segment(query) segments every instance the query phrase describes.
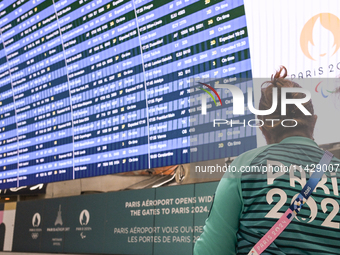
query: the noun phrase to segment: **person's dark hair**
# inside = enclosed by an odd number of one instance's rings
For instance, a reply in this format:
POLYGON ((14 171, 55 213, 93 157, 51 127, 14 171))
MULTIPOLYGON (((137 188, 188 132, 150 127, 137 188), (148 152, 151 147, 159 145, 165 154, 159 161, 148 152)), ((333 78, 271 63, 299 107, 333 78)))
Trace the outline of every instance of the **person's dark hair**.
MULTIPOLYGON (((265 115, 259 115, 258 118, 262 120, 264 124, 262 128, 266 130, 271 136, 275 138, 274 142, 280 141, 283 136, 286 136, 293 131, 297 131, 304 132, 306 137, 313 138, 314 125, 315 119, 313 105, 311 100, 310 100, 302 105, 313 115, 307 116, 303 113, 295 105, 289 104, 287 106, 286 113, 285 117, 281 115, 281 88, 286 87, 296 87, 301 88, 300 85, 288 79, 284 79, 287 77, 287 69, 282 65, 279 70, 273 76, 272 74, 271 80, 263 83, 261 89, 261 97, 259 105, 259 110, 266 110, 271 108, 272 104, 272 92, 274 87, 277 88, 278 102, 277 108, 272 114, 264 116, 265 115), (293 119, 297 121, 298 125, 295 127, 283 127, 280 122, 284 119, 293 119), (275 121, 272 125, 272 121, 266 121, 266 119, 278 119, 281 121, 275 121)), ((296 99, 300 98, 304 98, 306 95, 302 93, 287 93, 287 98, 296 99)), ((296 122, 290 121, 286 121, 284 125, 294 126, 296 122)))

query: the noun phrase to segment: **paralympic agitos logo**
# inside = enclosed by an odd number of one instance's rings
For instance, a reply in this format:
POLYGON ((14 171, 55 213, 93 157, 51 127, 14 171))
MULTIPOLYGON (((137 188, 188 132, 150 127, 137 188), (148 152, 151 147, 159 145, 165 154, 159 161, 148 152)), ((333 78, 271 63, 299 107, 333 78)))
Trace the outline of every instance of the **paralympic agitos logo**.
MULTIPOLYGON (((286 116, 287 114, 286 109, 288 104, 292 104, 296 106, 304 115, 311 116, 312 114, 302 105, 311 99, 311 95, 310 91, 302 88, 290 87, 281 88, 281 115, 286 116), (286 96, 290 93, 301 93, 305 94, 305 98, 297 98, 293 99, 286 96)), ((225 84, 216 84, 214 88, 228 89, 232 95, 233 115, 245 115, 245 101, 244 94, 240 88, 235 85, 225 84)), ((264 116, 272 114, 277 109, 278 101, 278 93, 277 88, 273 88, 272 97, 272 105, 270 109, 265 110, 261 110, 255 109, 253 99, 253 90, 250 86, 247 89, 247 106, 251 113, 264 116)), ((207 88, 198 88, 206 93, 201 94, 201 114, 206 116, 207 112, 207 94, 212 98, 214 102, 216 107, 223 106, 221 97, 213 87, 208 84, 199 82, 199 83, 207 88), (217 103, 213 95, 208 89, 209 89, 215 94, 218 99, 220 104, 217 103)), ((228 120, 220 119, 214 119, 214 126, 224 124, 230 125, 232 128, 233 124, 239 124, 239 121, 228 120)), ((283 127, 293 127, 298 124, 296 120, 292 119, 287 119, 280 121, 283 127), (296 123, 288 126, 284 123, 288 121, 296 123)), ((253 119, 248 121, 248 126, 255 127, 259 127, 264 125, 264 121, 260 119, 253 119)), ((275 119, 266 119, 265 121, 270 121, 273 127, 275 121, 279 121, 281 120, 275 119)), ((246 125, 245 120, 240 124, 246 125)))
POLYGON ((315 88, 315 92, 320 93, 321 93, 321 94, 324 98, 328 98, 330 94, 332 94, 336 92, 336 90, 331 91, 327 89, 324 89, 321 84, 323 82, 319 82, 316 86, 315 88))

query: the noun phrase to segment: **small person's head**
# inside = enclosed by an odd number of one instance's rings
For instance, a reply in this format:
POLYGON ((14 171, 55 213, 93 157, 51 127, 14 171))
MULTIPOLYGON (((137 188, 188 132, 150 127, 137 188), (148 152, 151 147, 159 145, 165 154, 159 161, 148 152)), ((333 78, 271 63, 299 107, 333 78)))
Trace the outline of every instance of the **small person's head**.
MULTIPOLYGON (((302 105, 313 115, 306 115, 297 107, 293 104, 287 104, 286 115, 281 115, 281 88, 288 87, 296 87, 301 88, 301 86, 294 82, 288 79, 284 79, 287 77, 287 69, 282 65, 279 70, 272 76, 270 81, 264 82, 261 89, 261 97, 259 105, 259 110, 266 110, 271 108, 273 102, 273 98, 272 94, 273 88, 277 88, 277 108, 272 114, 263 116, 262 114, 257 117, 262 120, 265 124, 260 128, 265 137, 268 144, 277 143, 287 137, 294 136, 304 136, 313 139, 313 133, 317 117, 314 113, 313 104, 310 100, 302 105), (288 119, 294 119, 298 124, 294 127, 285 127, 281 125, 282 120, 286 120, 288 119), (279 121, 265 121, 270 119, 276 119, 279 121)), ((302 93, 287 93, 287 98, 296 99, 304 98, 306 95, 302 93)), ((285 126, 293 126, 297 123, 293 121, 285 121, 285 126)))

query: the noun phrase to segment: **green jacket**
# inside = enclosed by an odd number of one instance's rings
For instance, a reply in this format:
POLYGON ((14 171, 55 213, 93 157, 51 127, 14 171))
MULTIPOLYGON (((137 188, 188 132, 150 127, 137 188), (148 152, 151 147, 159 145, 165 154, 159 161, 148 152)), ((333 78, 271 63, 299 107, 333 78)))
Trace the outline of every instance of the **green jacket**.
MULTIPOLYGON (((294 196, 299 193, 312 173, 311 169, 316 166, 324 153, 313 140, 302 137, 289 137, 277 144, 269 145, 246 152, 234 160, 232 164, 238 170, 234 173, 228 171, 221 180, 217 188, 213 205, 204 227, 204 231, 196 242, 194 249, 194 255, 210 255, 247 254, 266 232, 274 225, 277 220, 288 208, 294 196)), ((325 173, 318 185, 298 215, 275 241, 263 254, 340 254, 340 214, 339 209, 340 199, 339 194, 340 160, 334 158, 329 166, 331 171, 325 173)))

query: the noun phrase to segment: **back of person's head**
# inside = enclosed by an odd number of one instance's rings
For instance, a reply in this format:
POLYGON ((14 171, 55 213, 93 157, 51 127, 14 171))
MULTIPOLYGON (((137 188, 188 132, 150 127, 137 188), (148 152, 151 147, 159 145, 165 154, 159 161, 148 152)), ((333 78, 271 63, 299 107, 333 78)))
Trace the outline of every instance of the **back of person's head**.
MULTIPOLYGON (((314 115, 314 108, 311 100, 303 104, 302 105, 313 115, 305 115, 295 104, 287 104, 286 115, 281 115, 281 88, 289 87, 302 88, 299 84, 288 79, 286 79, 287 75, 287 69, 282 65, 279 70, 271 78, 271 80, 263 83, 261 89, 261 97, 259 105, 259 110, 265 110, 270 109, 273 103, 273 88, 277 88, 277 102, 278 102, 276 110, 271 115, 259 115, 258 118, 262 120, 264 124, 261 129, 265 136, 268 143, 275 143, 280 142, 283 138, 296 135, 304 136, 313 139, 313 133, 316 120, 316 115, 314 115), (291 127, 285 127, 281 124, 283 119, 286 120, 283 125, 291 127), (276 121, 267 121, 271 119, 276 119, 276 121), (290 121, 287 119, 292 119, 296 121, 290 121)), ((307 97, 304 93, 287 93, 287 98, 292 99, 298 99, 307 97)))

